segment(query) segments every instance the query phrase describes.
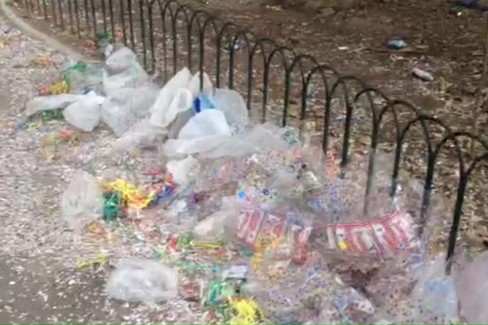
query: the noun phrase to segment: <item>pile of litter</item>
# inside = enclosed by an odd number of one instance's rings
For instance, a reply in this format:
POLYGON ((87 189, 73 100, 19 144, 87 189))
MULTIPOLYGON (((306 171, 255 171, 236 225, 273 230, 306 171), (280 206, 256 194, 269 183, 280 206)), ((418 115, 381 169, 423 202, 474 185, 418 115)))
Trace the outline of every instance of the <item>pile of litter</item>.
MULTIPOLYGON (((102 67, 79 63, 65 70, 62 80, 49 87, 40 89, 40 95, 27 103, 25 125, 36 119, 63 119, 74 128, 45 139, 44 146, 58 148, 63 143, 77 141, 85 144, 80 168, 61 197, 61 214, 67 225, 88 237, 109 237, 120 242, 128 258, 118 261, 109 276, 105 290, 110 298, 131 302, 160 303, 179 297, 198 305, 206 313, 203 322, 241 324, 273 323, 278 324, 367 324, 406 323, 452 324, 460 322, 459 301, 454 278, 444 272, 444 258, 429 251, 429 236, 436 224, 436 215, 429 216, 430 221, 419 236, 419 217, 408 212, 417 210, 422 193, 416 186, 406 186, 392 199, 388 180, 379 178, 365 201, 366 168, 361 167, 367 161, 355 162, 346 170, 339 167, 339 153, 334 143, 325 156, 320 143, 313 135, 301 134, 292 128, 280 128, 270 124, 252 124, 243 98, 235 90, 215 89, 207 75, 193 74, 187 69, 181 70, 160 90, 138 63, 136 55, 129 48, 121 47, 112 52, 102 67), (97 150, 87 135, 108 127, 115 136, 108 150, 97 150), (95 176, 93 165, 102 156, 118 163, 95 176)), ((102 256, 92 261, 85 261, 77 267, 105 264, 112 256, 102 256)), ((474 306, 465 309, 472 314, 474 306)))

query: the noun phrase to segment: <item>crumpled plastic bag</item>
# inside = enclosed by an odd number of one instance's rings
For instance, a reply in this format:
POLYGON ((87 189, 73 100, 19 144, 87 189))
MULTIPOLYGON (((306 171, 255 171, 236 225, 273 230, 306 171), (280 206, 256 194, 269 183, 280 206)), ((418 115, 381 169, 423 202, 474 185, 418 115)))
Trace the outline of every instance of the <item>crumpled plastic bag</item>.
POLYGON ((202 152, 202 156, 209 158, 232 157, 250 156, 250 155, 261 152, 268 152, 274 150, 280 151, 289 149, 290 146, 283 138, 284 129, 270 123, 263 123, 255 126, 247 133, 226 138, 219 146, 216 146, 206 152, 202 152))
POLYGON ((101 218, 103 214, 104 201, 102 189, 97 179, 89 173, 80 170, 75 173, 74 177, 63 194, 61 200, 61 211, 62 217, 72 228, 76 228, 79 223, 86 218, 91 220, 101 218))
MULTIPOLYGON (((174 117, 171 119, 167 117, 168 111, 173 100, 176 94, 179 89, 186 89, 189 83, 192 76, 190 72, 187 68, 183 68, 170 80, 166 84, 160 91, 158 97, 153 105, 150 110, 151 114, 150 122, 154 125, 160 127, 166 127, 173 121, 176 116, 178 112, 173 116, 173 111, 168 115, 174 117)), ((187 108, 191 107, 191 105, 187 108)))
POLYGON ((113 92, 123 88, 133 87, 134 88, 142 85, 148 82, 149 76, 137 61, 137 57, 131 50, 126 47, 122 47, 110 55, 105 62, 105 68, 103 71, 103 85, 105 93, 109 96, 113 92))
POLYGON ((108 71, 112 74, 116 74, 128 69, 129 69, 134 62, 137 62, 137 57, 135 53, 130 49, 126 47, 123 47, 113 52, 106 60, 105 66, 108 71))
POLYGON ((112 92, 109 97, 107 97, 102 106, 101 117, 104 123, 108 125, 117 136, 121 136, 134 124, 139 120, 143 118, 156 98, 157 91, 155 87, 149 85, 144 87, 134 88, 123 88, 112 92))
POLYGON ((488 276, 488 252, 486 251, 479 255, 471 262, 465 265, 457 277, 456 284, 460 302, 461 314, 468 324, 488 324, 488 308, 486 308, 488 295, 488 284, 487 280, 488 276))
POLYGON ((106 94, 109 95, 113 92, 118 90, 122 88, 135 88, 145 84, 149 81, 149 77, 147 74, 139 64, 140 63, 135 62, 130 68, 121 72, 117 74, 111 75, 105 70, 103 72, 103 87, 106 94))
POLYGON ((156 114, 152 113, 150 121, 153 125, 164 128, 168 127, 176 118, 179 113, 189 110, 191 108, 193 99, 191 92, 187 89, 181 88, 176 91, 170 104, 167 110, 163 111, 160 111, 156 114))
POLYGON ((88 132, 93 131, 95 127, 99 125, 101 118, 101 105, 106 98, 98 96, 93 92, 90 93, 81 97, 75 102, 70 105, 63 111, 63 115, 66 121, 77 128, 83 131, 88 132))
POLYGON ((173 179, 178 185, 183 186, 187 185, 190 181, 190 175, 192 171, 198 168, 198 160, 194 158, 191 155, 186 158, 181 160, 172 160, 167 163, 166 168, 169 173, 171 173, 173 179))
POLYGON ((419 315, 417 321, 419 323, 428 323, 435 322, 438 324, 455 324, 459 323, 459 301, 453 277, 445 274, 445 257, 441 256, 419 270, 419 278, 412 292, 412 298, 418 302, 419 308, 419 315))
POLYGON ((107 283, 106 288, 107 295, 113 299, 131 302, 141 302, 150 303, 159 302, 176 297, 178 294, 178 273, 174 270, 163 264, 152 260, 132 259, 128 259, 120 262, 116 269, 111 275, 107 283))
POLYGON ((223 197, 222 202, 221 209, 202 220, 194 227, 192 232, 196 238, 203 241, 216 242, 230 237, 228 233, 232 225, 229 221, 232 221, 233 216, 237 214, 236 203, 234 197, 223 197))
POLYGON ((199 153, 211 150, 217 147, 231 136, 231 130, 225 118, 225 115, 220 110, 205 110, 191 118, 188 122, 181 130, 178 136, 178 139, 171 139, 167 141, 163 147, 164 152, 169 156, 174 156, 180 154, 190 154, 199 153))
POLYGON ((249 117, 247 107, 241 95, 237 91, 228 89, 216 89, 213 98, 213 100, 217 108, 218 109, 224 112, 227 122, 231 125, 235 124, 242 125, 249 125, 249 117))
POLYGON ((162 143, 166 135, 167 131, 164 129, 155 126, 150 123, 148 117, 138 122, 130 127, 127 132, 124 133, 123 136, 116 140, 114 147, 114 151, 130 151, 133 149, 146 149, 155 147, 158 143, 162 143))
POLYGON ((32 99, 26 103, 25 115, 30 116, 42 111, 54 110, 59 109, 63 109, 83 97, 81 95, 67 94, 59 94, 61 95, 42 96, 36 97, 32 99))

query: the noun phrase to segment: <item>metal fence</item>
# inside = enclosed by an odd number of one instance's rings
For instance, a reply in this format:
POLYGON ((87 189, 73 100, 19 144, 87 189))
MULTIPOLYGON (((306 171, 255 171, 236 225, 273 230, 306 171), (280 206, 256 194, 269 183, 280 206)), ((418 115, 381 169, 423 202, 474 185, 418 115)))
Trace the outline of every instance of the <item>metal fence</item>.
POLYGON ((223 21, 201 10, 196 10, 172 0, 23 0, 23 8, 32 16, 42 17, 53 26, 84 37, 106 32, 113 39, 119 39, 139 54, 143 65, 148 71, 159 76, 165 81, 185 65, 194 72, 199 71, 203 82, 203 71, 209 74, 216 87, 227 87, 237 89, 244 95, 250 112, 261 121, 277 118, 281 125, 311 126, 322 133, 323 150, 327 156, 333 137, 340 139, 341 166, 346 167, 350 161, 352 148, 360 134, 367 135, 366 147, 369 155, 368 178, 365 188, 365 195, 369 196, 375 172, 375 153, 381 149, 382 143, 391 143, 393 155, 391 182, 391 197, 397 191, 402 162, 410 156, 406 150, 409 137, 422 138, 421 158, 424 169, 423 193, 419 209, 420 221, 427 217, 434 186, 434 179, 438 171, 437 165, 440 155, 448 155, 457 166, 450 172, 457 173, 457 184, 448 184, 455 192, 455 203, 448 242, 447 255, 449 259, 454 254, 468 183, 476 168, 484 168, 488 155, 488 144, 478 137, 468 132, 458 131, 434 117, 423 114, 420 109, 407 101, 389 98, 379 90, 368 86, 353 76, 344 76, 329 66, 308 55, 296 53, 293 49, 281 46, 270 39, 262 38, 229 22, 223 21), (476 141, 475 155, 467 155, 465 142, 476 141))

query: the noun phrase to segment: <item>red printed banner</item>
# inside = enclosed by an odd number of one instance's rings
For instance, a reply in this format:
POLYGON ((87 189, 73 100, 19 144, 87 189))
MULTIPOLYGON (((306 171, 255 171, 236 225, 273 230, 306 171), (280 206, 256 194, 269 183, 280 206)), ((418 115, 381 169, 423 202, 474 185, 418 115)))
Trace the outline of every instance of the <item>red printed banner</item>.
POLYGON ((392 255, 396 254, 402 251, 414 249, 418 247, 419 243, 415 236, 413 220, 409 214, 397 212, 369 222, 361 223, 353 223, 332 225, 327 227, 327 235, 330 249, 339 249, 349 253, 358 254, 369 254, 392 255))

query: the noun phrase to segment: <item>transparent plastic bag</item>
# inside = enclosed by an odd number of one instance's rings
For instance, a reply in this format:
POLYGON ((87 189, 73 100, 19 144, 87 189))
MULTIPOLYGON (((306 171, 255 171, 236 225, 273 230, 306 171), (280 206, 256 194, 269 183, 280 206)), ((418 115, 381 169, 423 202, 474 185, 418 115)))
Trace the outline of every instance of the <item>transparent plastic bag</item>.
POLYGON ((106 70, 103 70, 103 87, 106 95, 109 95, 113 92, 123 88, 136 88, 141 86, 147 83, 150 78, 140 65, 136 61, 130 68, 121 72, 117 74, 110 75, 106 70))
POLYGON ((144 117, 147 112, 154 101, 157 93, 157 90, 149 85, 149 86, 137 88, 125 88, 112 92, 110 96, 103 103, 101 115, 103 122, 107 124, 117 136, 121 136, 134 124, 140 119, 144 117))
POLYGON ((189 175, 193 170, 198 169, 198 160, 194 158, 191 155, 186 158, 181 160, 172 160, 167 163, 166 168, 169 173, 171 173, 173 179, 178 185, 183 186, 187 185, 190 181, 189 175))
POLYGON ((223 197, 222 200, 222 204, 220 210, 211 214, 207 216, 202 220, 193 228, 192 232, 197 239, 204 241, 216 242, 224 239, 229 238, 228 228, 233 217, 236 213, 236 203, 234 197, 223 197))
POLYGON ((63 194, 61 200, 61 208, 62 218, 73 228, 77 228, 80 222, 86 219, 91 220, 101 218, 103 215, 103 210, 104 202, 102 190, 97 179, 89 173, 79 170, 75 174, 72 180, 63 194))
POLYGON ((77 128, 83 131, 88 132, 94 131, 95 127, 99 125, 101 118, 101 105, 105 98, 98 96, 94 93, 90 93, 81 97, 75 102, 70 105, 63 111, 63 115, 66 121, 77 128))
POLYGON ((178 294, 178 272, 163 264, 152 260, 129 259, 121 261, 118 265, 116 269, 111 275, 107 283, 106 288, 107 295, 113 299, 131 302, 141 302, 150 303, 159 302, 176 297, 178 294))
POLYGON ((135 53, 130 49, 126 47, 123 47, 113 52, 106 60, 105 66, 108 71, 112 74, 120 73, 130 68, 134 62, 137 62, 137 57, 135 53))
POLYGON ((485 251, 476 257, 461 270, 456 279, 456 285, 460 302, 461 314, 468 324, 488 324, 488 310, 486 306, 488 291, 487 281, 488 273, 488 252, 485 251))
POLYGON ((165 130, 152 125, 149 121, 149 119, 143 119, 130 127, 127 132, 124 133, 123 136, 116 140, 114 147, 114 151, 130 151, 133 149, 143 149, 152 148, 163 142, 167 132, 165 130))
MULTIPOLYGON (((170 80, 166 84, 160 91, 158 95, 156 100, 150 110, 151 114, 151 123, 159 127, 167 127, 176 116, 170 120, 164 117, 169 109, 175 95, 179 89, 186 89, 189 83, 192 76, 190 72, 187 68, 183 68, 170 80)), ((194 99, 192 97, 191 101, 194 99)))
POLYGON ((181 130, 178 136, 178 139, 173 140, 173 139, 168 140, 163 147, 163 149, 166 155, 171 156, 182 154, 192 154, 205 152, 217 147, 231 136, 231 130, 225 119, 224 115, 221 111, 215 110, 206 110, 192 117, 188 122, 181 130))
POLYGON ((60 109, 63 109, 67 107, 71 104, 79 100, 83 96, 71 94, 59 94, 61 95, 42 96, 36 97, 32 99, 26 103, 26 108, 25 112, 26 116, 31 116, 39 112, 44 111, 60 109))
POLYGON ((238 92, 234 90, 224 89, 216 89, 213 98, 216 108, 224 112, 227 122, 231 125, 236 124, 245 126, 249 124, 249 119, 248 110, 243 98, 238 92))

